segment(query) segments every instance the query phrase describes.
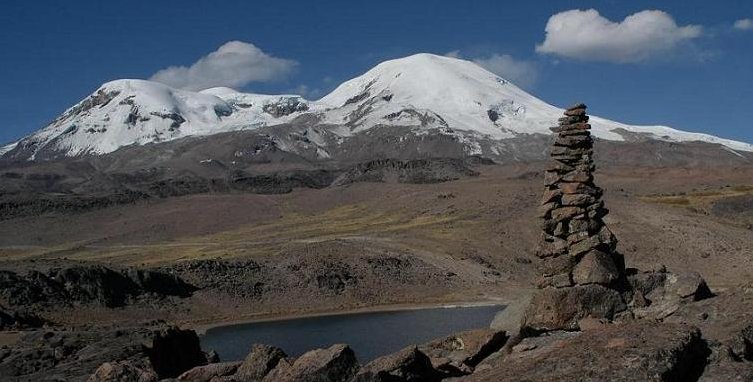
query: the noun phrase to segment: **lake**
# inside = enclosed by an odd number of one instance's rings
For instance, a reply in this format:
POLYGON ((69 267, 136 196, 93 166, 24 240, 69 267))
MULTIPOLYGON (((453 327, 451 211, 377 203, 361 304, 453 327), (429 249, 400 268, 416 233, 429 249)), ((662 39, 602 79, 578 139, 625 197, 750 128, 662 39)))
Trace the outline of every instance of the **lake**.
POLYGON ((494 317, 505 306, 448 307, 411 310, 333 315, 223 326, 209 329, 201 339, 202 346, 205 350, 214 349, 219 354, 222 361, 231 361, 244 359, 253 343, 273 345, 281 348, 290 356, 296 357, 311 349, 328 347, 336 343, 345 343, 350 345, 362 364, 380 356, 392 353, 412 344, 420 344, 464 330, 488 327, 494 317))

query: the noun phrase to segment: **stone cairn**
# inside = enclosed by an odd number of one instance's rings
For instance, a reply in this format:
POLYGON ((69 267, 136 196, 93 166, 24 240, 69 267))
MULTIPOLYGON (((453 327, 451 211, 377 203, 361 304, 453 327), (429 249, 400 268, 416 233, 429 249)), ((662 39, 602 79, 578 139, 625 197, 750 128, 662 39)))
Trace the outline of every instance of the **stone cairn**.
POLYGON ((617 240, 602 219, 608 212, 601 199, 603 191, 593 183, 593 143, 585 105, 579 104, 567 109, 556 127, 550 128, 556 135, 551 152, 551 160, 545 171, 545 190, 541 201, 540 216, 543 220, 541 238, 536 250, 539 278, 536 283, 538 289, 527 311, 523 324, 535 331, 556 330, 576 330, 580 319, 587 317, 612 319, 615 314, 625 308, 617 288, 624 275, 624 261, 616 251, 617 240))
POLYGON ((538 282, 538 287, 567 287, 575 285, 598 284, 608 285, 619 279, 618 256, 615 251, 617 240, 601 219, 608 213, 601 198, 602 190, 593 183, 593 140, 590 134, 585 105, 579 104, 565 110, 565 116, 559 119, 559 125, 550 129, 557 134, 550 154, 552 160, 545 173, 545 189, 541 203, 540 215, 544 220, 542 226, 543 234, 535 255, 542 259, 539 265, 542 278, 538 282))

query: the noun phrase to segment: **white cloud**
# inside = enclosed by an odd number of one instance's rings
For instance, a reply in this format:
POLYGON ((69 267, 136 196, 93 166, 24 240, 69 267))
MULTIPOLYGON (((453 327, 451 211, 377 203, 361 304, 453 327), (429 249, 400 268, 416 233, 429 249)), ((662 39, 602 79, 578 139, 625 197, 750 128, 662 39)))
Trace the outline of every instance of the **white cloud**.
MULTIPOLYGON (((538 70, 534 62, 516 59, 510 55, 496 53, 486 57, 480 57, 469 59, 474 63, 495 74, 510 81, 523 88, 530 88, 536 81, 538 77, 538 70)), ((464 59, 459 50, 455 50, 444 54, 448 57, 464 59)))
POLYGON ((546 34, 544 42, 536 46, 536 52, 583 60, 623 63, 641 62, 671 52, 681 45, 701 36, 703 27, 695 25, 678 26, 670 15, 662 11, 654 10, 645 10, 629 16, 620 22, 613 22, 603 17, 594 9, 584 10, 569 10, 551 16, 545 28, 546 34))
POLYGON ((753 19, 747 18, 745 19, 741 19, 736 21, 733 26, 735 29, 742 30, 753 30, 753 19))
POLYGON ((189 66, 173 66, 163 69, 152 75, 150 79, 178 88, 192 90, 199 90, 219 86, 225 86, 235 88, 240 88, 253 82, 265 82, 282 79, 288 76, 297 65, 296 61, 274 57, 264 52, 252 44, 239 41, 231 41, 222 45, 215 51, 208 54, 189 66))
POLYGON ((457 58, 462 58, 459 50, 452 50, 454 51, 447 52, 445 55, 446 57, 457 58))
POLYGON ((289 89, 285 92, 292 94, 299 95, 309 100, 315 100, 321 98, 323 94, 322 90, 318 88, 311 88, 304 84, 302 84, 294 88, 289 89))

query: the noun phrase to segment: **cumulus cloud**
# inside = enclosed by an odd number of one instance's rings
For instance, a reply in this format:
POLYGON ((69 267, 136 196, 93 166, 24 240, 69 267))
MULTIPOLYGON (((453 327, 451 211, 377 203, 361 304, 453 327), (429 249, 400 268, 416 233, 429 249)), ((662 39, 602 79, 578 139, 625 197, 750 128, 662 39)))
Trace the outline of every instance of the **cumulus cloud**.
POLYGON ((189 66, 171 66, 155 73, 150 79, 178 88, 190 90, 200 90, 213 87, 224 86, 235 88, 241 88, 253 82, 266 82, 283 79, 291 73, 297 65, 297 61, 273 57, 252 44, 240 41, 231 41, 222 45, 215 51, 208 54, 189 66))
POLYGON ((645 61, 671 52, 683 44, 701 36, 703 27, 695 25, 678 26, 672 17, 665 12, 656 10, 646 10, 630 15, 620 22, 616 22, 606 19, 593 9, 587 10, 570 10, 550 16, 545 29, 546 35, 544 42, 536 46, 536 52, 583 60, 628 63, 645 61))
POLYGON ((738 20, 734 23, 733 27, 738 30, 753 30, 753 19, 747 18, 746 19, 742 19, 738 20))
MULTIPOLYGON (((487 57, 481 57, 471 58, 470 60, 487 70, 497 75, 510 81, 523 88, 529 88, 534 85, 538 77, 538 69, 534 62, 519 60, 507 54, 499 54, 495 53, 487 57)), ((464 58, 458 49, 445 54, 446 56, 456 58, 464 58)))

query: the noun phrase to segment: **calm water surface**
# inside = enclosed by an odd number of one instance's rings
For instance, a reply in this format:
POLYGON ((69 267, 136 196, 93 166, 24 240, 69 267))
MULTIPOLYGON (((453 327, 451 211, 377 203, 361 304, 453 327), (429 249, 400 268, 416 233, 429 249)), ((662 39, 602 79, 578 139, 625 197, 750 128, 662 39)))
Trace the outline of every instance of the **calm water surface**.
POLYGON ((495 314, 504 306, 438 308, 404 311, 349 314, 232 325, 209 329, 201 340, 204 350, 213 349, 219 353, 222 361, 243 360, 253 343, 263 343, 280 347, 290 356, 298 356, 311 349, 327 347, 336 343, 347 343, 352 347, 362 364, 382 355, 389 354, 412 344, 419 344, 463 330, 488 327, 495 314))

